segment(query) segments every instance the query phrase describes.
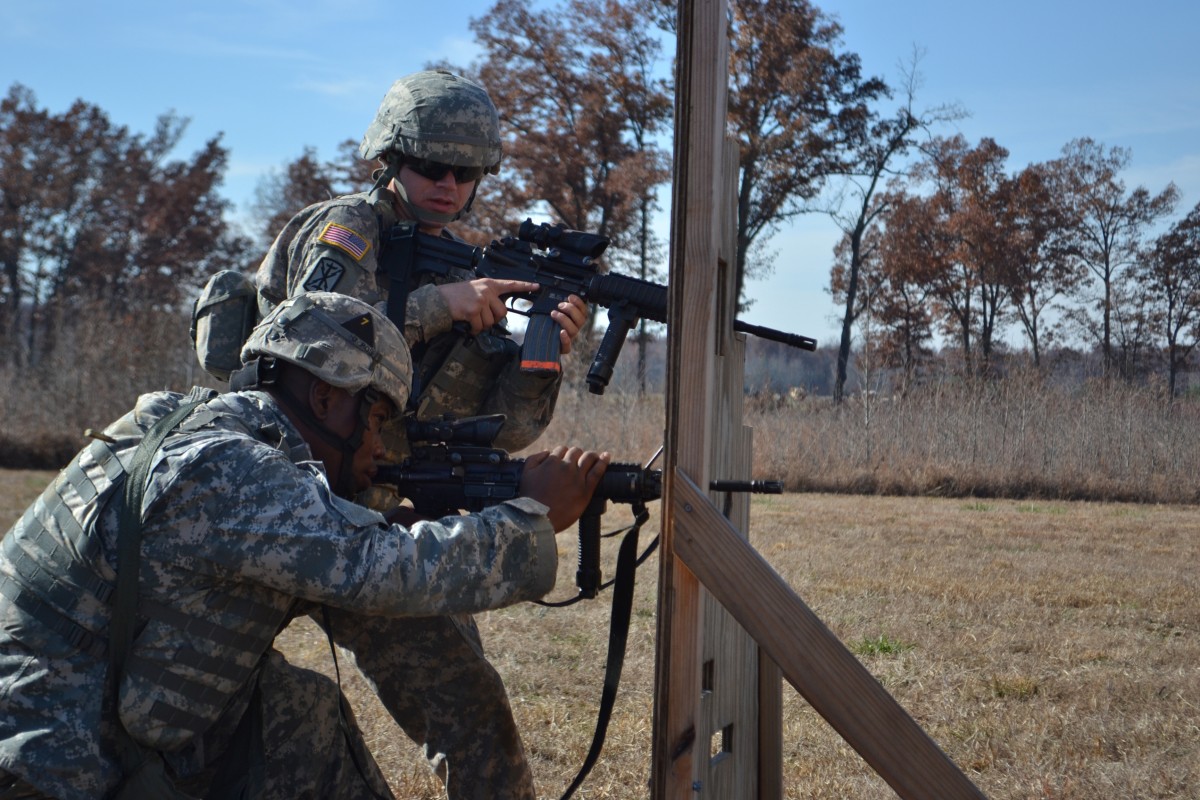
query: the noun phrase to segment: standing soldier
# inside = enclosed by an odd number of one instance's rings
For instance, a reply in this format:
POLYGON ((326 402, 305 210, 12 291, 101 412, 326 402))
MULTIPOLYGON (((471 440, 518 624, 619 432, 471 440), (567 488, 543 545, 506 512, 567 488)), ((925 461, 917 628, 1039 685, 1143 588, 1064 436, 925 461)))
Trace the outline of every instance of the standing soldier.
MULTIPOLYGON (((484 89, 451 71, 419 72, 397 80, 386 94, 360 146, 361 157, 380 161, 373 190, 315 204, 295 215, 276 238, 257 275, 259 310, 264 314, 285 298, 309 291, 332 291, 351 295, 382 307, 388 307, 388 277, 381 272, 381 252, 388 232, 398 224, 416 225, 424 233, 453 239, 445 227, 468 211, 484 175, 497 173, 502 156, 498 113, 484 89)), ((395 720, 419 744, 453 800, 534 800, 533 781, 502 679, 486 659, 476 624, 469 615, 399 620, 335 615, 326 623, 338 643, 349 649, 395 720)), ((506 294, 537 290, 537 283, 479 278, 460 270, 444 276, 415 275, 403 304, 404 334, 414 353, 414 387, 409 407, 421 419, 501 413, 507 418, 495 446, 519 451, 536 440, 550 422, 561 379, 521 373, 518 347, 503 326, 506 294)), ((561 326, 560 345, 565 354, 587 319, 586 305, 574 295, 550 315, 561 326)), ((394 462, 408 452, 402 424, 385 429, 386 460, 394 462)), ((362 501, 388 510, 386 499, 377 496, 362 501)))

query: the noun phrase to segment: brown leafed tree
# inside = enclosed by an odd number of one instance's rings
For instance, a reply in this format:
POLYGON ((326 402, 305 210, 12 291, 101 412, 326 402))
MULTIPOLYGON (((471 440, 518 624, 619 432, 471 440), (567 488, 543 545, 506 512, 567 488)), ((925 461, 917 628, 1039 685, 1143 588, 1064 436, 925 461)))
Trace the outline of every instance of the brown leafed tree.
POLYGON ((949 230, 941 223, 939 206, 930 198, 893 190, 883 198, 888 207, 885 224, 877 245, 871 248, 872 257, 866 262, 865 295, 876 323, 890 333, 895 364, 903 369, 906 387, 913 380, 941 319, 935 312, 935 305, 941 310, 942 304, 933 302, 935 294, 947 282, 944 276, 955 274, 957 242, 949 230))
POLYGON ((1016 227, 1010 245, 1014 259, 1014 282, 1012 286, 1012 306, 1029 345, 1035 367, 1041 365, 1042 352, 1053 340, 1054 328, 1047 326, 1046 313, 1059 307, 1058 299, 1073 293, 1086 277, 1086 269, 1080 260, 1072 256, 1065 241, 1074 221, 1067 205, 1061 202, 1063 176, 1056 170, 1057 162, 1030 165, 1015 177, 1012 184, 1012 214, 1009 223, 1016 227))
MULTIPOLYGON (((668 81, 660 75, 661 43, 644 19, 652 7, 648 0, 569 0, 556 8, 536 9, 515 0, 499 0, 484 17, 472 21, 472 28, 485 54, 469 71, 487 88, 500 113, 505 157, 499 180, 488 179, 468 225, 512 230, 528 213, 544 213, 571 228, 607 236, 612 242, 604 257, 607 265, 654 280, 658 249, 651 226, 659 189, 669 176, 669 164, 658 138, 670 122, 672 108, 668 81)), ((646 333, 644 323, 639 336, 639 364, 645 364, 646 333)))
POLYGON ((49 113, 35 107, 35 99, 30 89, 15 84, 0 104, 0 251, 1 284, 0 289, 0 337, 6 344, 5 349, 14 356, 19 349, 22 308, 32 299, 32 277, 30 270, 35 268, 37 241, 31 233, 39 226, 46 226, 39 211, 45 203, 44 197, 51 192, 52 175, 45 175, 40 166, 44 150, 39 134, 49 126, 49 113))
POLYGON ((217 136, 187 160, 172 158, 188 122, 170 113, 160 116, 151 135, 136 134, 113 124, 100 108, 80 100, 59 116, 37 108, 32 91, 15 84, 0 104, 0 204, 4 225, 0 255, 5 283, 0 288, 0 317, 7 342, 6 353, 24 364, 52 345, 56 328, 48 322, 73 309, 119 315, 132 310, 180 311, 210 272, 242 261, 248 242, 230 232, 223 217, 228 204, 218 193, 228 157, 217 136))
POLYGON ((540 209, 567 226, 612 238, 614 259, 631 261, 631 246, 637 239, 642 205, 666 179, 665 160, 653 137, 669 120, 670 106, 663 82, 652 77, 659 46, 635 16, 636 2, 623 5, 613 0, 571 0, 559 7, 538 10, 516 0, 499 0, 486 15, 470 23, 484 54, 470 71, 486 87, 501 115, 505 154, 498 191, 506 193, 506 205, 521 214, 540 209))
POLYGON ((1136 263, 1145 243, 1146 230, 1154 223, 1173 211, 1180 194, 1173 183, 1155 196, 1142 186, 1129 191, 1118 175, 1130 162, 1131 154, 1127 148, 1107 147, 1089 138, 1081 138, 1068 143, 1056 168, 1064 175, 1064 190, 1061 195, 1074 220, 1069 242, 1071 253, 1083 261, 1099 285, 1100 293, 1094 301, 1097 316, 1083 319, 1085 330, 1092 334, 1101 347, 1106 372, 1115 364, 1114 341, 1114 319, 1117 279, 1122 271, 1136 263))
MULTIPOLYGON (((927 149, 928 155, 915 172, 917 179, 933 186, 924 212, 913 220, 932 229, 920 231, 926 246, 934 247, 940 268, 931 272, 930 296, 937 307, 944 332, 958 341, 965 371, 972 374, 988 370, 998 330, 1011 298, 1017 260, 1013 240, 1017 235, 1013 197, 1013 181, 1003 173, 1007 151, 987 137, 972 149, 960 135, 946 139, 935 139, 927 149)), ((889 249, 894 258, 921 259, 919 252, 906 257, 898 248, 889 249)))
POLYGON ((952 221, 962 247, 960 257, 976 277, 978 286, 978 313, 975 318, 979 357, 976 368, 986 371, 990 368, 999 330, 1009 310, 1015 279, 1018 249, 1014 243, 1020 234, 1014 202, 1014 184, 1004 170, 1009 151, 985 137, 976 148, 963 151, 961 160, 956 164, 952 179, 957 185, 960 206, 952 221))
POLYGON ((943 332, 957 341, 964 366, 971 371, 975 356, 974 335, 978 327, 979 299, 983 294, 980 277, 969 259, 964 237, 968 200, 967 194, 959 180, 959 171, 969 148, 961 137, 937 140, 929 146, 929 155, 916 172, 917 178, 933 185, 932 193, 924 197, 910 195, 898 196, 892 202, 899 206, 889 213, 886 248, 887 270, 925 281, 943 332))
POLYGON ((859 56, 840 50, 842 28, 807 0, 731 0, 729 126, 740 147, 737 226, 737 297, 745 308, 745 279, 770 271, 764 264, 752 269, 751 249, 789 220, 808 211, 830 176, 851 173, 856 149, 868 141, 872 119, 869 104, 886 93, 883 80, 862 77, 859 56))

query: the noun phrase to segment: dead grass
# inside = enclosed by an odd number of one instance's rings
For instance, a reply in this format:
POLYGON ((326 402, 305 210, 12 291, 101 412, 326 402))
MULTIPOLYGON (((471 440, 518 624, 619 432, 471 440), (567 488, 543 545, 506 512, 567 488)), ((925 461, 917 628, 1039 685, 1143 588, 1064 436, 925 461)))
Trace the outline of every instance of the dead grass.
MULTIPOLYGON (((804 495, 756 499, 752 514, 753 539, 764 556, 990 798, 1195 798, 1200 769, 1200 576, 1200 510, 1195 507, 804 495)), ((490 656, 506 680, 542 797, 557 797, 573 777, 589 746, 602 679, 608 623, 608 599, 560 611, 525 605, 480 615, 481 627, 490 656)), ((641 570, 625 675, 602 761, 577 796, 584 798, 639 798, 648 796, 657 567, 654 557, 641 570)), ((785 687, 784 782, 788 798, 887 798, 895 795, 790 687, 785 687)), ((439 798, 413 749, 357 684, 347 687, 373 740, 386 745, 381 758, 399 797, 439 798)), ((330 660, 322 639, 307 649, 296 625, 285 634, 285 647, 313 654, 317 667, 330 660)), ((570 595, 574 571, 572 537, 564 537, 558 594, 570 595)))
MULTIPOLYGON (((1198 798, 1200 743, 1200 507, 1175 505, 790 494, 754 500, 751 539, 773 566, 991 799, 1198 798)), ((526 604, 479 616, 489 656, 504 675, 542 797, 558 797, 582 762, 590 741, 601 685, 608 626, 608 596, 557 611, 526 604)), ((625 675, 602 760, 577 798, 646 798, 650 756, 657 560, 651 557, 640 572, 625 675)), ((784 784, 788 798, 887 798, 895 795, 789 686, 784 688, 784 784)), ((400 798, 440 798, 442 792, 421 761, 419 753, 387 717, 359 677, 343 663, 343 681, 373 749, 400 798)), ((0 522, 7 526, 53 474, 0 471, 0 522)), ((328 646, 314 627, 301 620, 284 633, 279 645, 296 661, 330 672, 328 646)), ((563 535, 558 596, 573 593, 574 537, 563 535)), ((605 517, 606 526, 620 524, 623 508, 605 517)), ((606 543, 606 557, 615 554, 615 541, 606 543)))
POLYGON ((1065 387, 1048 385, 1038 375, 1015 375, 998 382, 948 383, 923 387, 904 398, 858 397, 837 408, 825 398, 807 398, 783 407, 749 409, 746 419, 755 428, 756 472, 784 481, 789 490, 864 493, 1185 503, 1200 503, 1200 486, 1194 474, 1194 454, 1200 446, 1200 404, 1193 398, 1168 402, 1159 391, 1116 383, 1065 387))

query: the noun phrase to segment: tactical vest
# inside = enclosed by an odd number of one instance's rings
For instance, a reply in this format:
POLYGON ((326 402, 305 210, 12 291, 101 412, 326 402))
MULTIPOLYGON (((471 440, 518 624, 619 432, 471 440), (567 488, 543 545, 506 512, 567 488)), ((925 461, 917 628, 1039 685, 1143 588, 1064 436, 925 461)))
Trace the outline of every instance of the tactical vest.
MULTIPOLYGON (((111 502, 121 502, 123 485, 142 432, 131 432, 111 442, 95 440, 74 458, 0 542, 0 590, 14 607, 4 622, 10 634, 38 653, 59 658, 80 650, 102 662, 107 658, 107 633, 116 576, 105 557, 97 525, 100 519, 116 517, 105 510, 111 502)), ((138 601, 139 633, 128 661, 120 702, 126 726, 139 741, 155 749, 174 750, 208 729, 248 680, 291 612, 292 598, 233 582, 183 606, 167 605, 142 595, 138 601), (157 642, 151 657, 138 644, 152 634, 157 642)), ((180 431, 197 431, 221 417, 246 431, 247 422, 202 404, 180 427, 180 431)))
MULTIPOLYGON (((421 420, 432 420, 448 414, 460 417, 475 415, 489 396, 505 366, 519 358, 519 347, 501 324, 473 336, 456 329, 444 332, 412 346, 413 384, 409 407, 421 420)), ((390 291, 386 262, 388 257, 382 244, 387 238, 388 231, 401 222, 394 213, 391 190, 381 190, 367 198, 375 210, 379 226, 380 260, 378 278, 381 289, 390 291)), ((438 285, 474 280, 474 272, 451 266, 445 275, 423 274, 409 275, 409 293, 427 285, 438 285)))
POLYGON ((492 390, 504 367, 519 358, 519 345, 507 335, 484 331, 474 336, 465 336, 456 330, 436 335, 425 347, 414 348, 413 398, 408 403, 421 420, 431 420, 447 414, 463 417, 475 415, 492 390))

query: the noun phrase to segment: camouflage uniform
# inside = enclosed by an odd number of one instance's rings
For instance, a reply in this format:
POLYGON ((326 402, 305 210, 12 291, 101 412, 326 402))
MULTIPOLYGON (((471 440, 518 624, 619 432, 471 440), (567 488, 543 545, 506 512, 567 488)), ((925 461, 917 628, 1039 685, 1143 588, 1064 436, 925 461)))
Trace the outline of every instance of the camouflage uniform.
MULTIPOLYGON (((533 781, 502 679, 486 658, 475 622, 467 615, 413 619, 370 619, 336 614, 329 633, 350 652, 390 713, 412 739, 423 746, 430 764, 445 783, 450 800, 534 800, 533 781)), ((494 445, 514 452, 533 443, 550 423, 561 378, 524 375, 502 326, 469 339, 452 330, 453 320, 436 284, 474 279, 470 272, 457 270, 446 276, 419 275, 407 297, 404 336, 412 348, 418 385, 411 406, 420 418, 502 413, 507 419, 494 445)), ((346 293, 385 309, 388 277, 379 271, 380 236, 398 222, 395 208, 413 208, 386 187, 382 178, 372 192, 340 197, 308 207, 291 219, 272 245, 257 274, 260 312, 265 313, 284 298, 314 290, 346 293)), ((494 173, 500 160, 499 127, 471 145, 463 132, 496 125, 494 108, 479 87, 443 72, 426 72, 400 79, 389 91, 359 151, 364 158, 382 158, 390 164, 384 178, 395 173, 397 152, 452 164, 484 166, 494 173), (453 123, 454 135, 435 129, 453 123), (448 89, 451 100, 437 94, 448 89)), ((384 429, 390 462, 408 453, 402 426, 384 429)))
MULTIPOLYGON (((276 632, 304 606, 327 604, 340 620, 473 612, 541 596, 553 586, 557 559, 554 536, 540 503, 521 498, 473 515, 420 523, 410 530, 387 525, 380 514, 334 496, 322 469, 277 403, 266 393, 252 391, 216 396, 193 411, 157 452, 145 494, 139 605, 140 627, 120 689, 120 720, 141 745, 162 752, 184 789, 202 788, 227 751, 228 736, 256 696, 263 710, 267 798, 368 798, 367 780, 382 796, 390 796, 351 719, 344 737, 337 727, 338 691, 326 678, 292 667, 270 647, 276 632), (364 774, 351 764, 351 747, 364 774)), ((114 721, 103 709, 106 633, 114 573, 119 491, 134 448, 146 430, 184 399, 173 392, 141 396, 135 408, 79 454, 5 535, 0 551, 0 767, 56 798, 87 800, 104 797, 119 780, 110 742, 114 721)))
MULTIPOLYGON (((449 413, 459 417, 502 412, 508 417, 494 445, 515 452, 533 443, 550 423, 561 378, 528 375, 519 370, 519 360, 505 350, 507 337, 502 329, 478 335, 470 348, 462 347, 464 336, 452 330, 450 311, 437 288, 437 284, 474 279, 473 273, 455 269, 447 276, 421 275, 406 302, 405 337, 414 352, 415 372, 427 376, 412 404, 423 420, 449 413), (447 358, 448 351, 455 347, 455 357, 447 358)), ((370 193, 347 195, 310 206, 292 218, 275 240, 258 271, 259 311, 264 316, 283 299, 308 291, 330 291, 356 297, 384 310, 387 296, 386 276, 379 273, 378 257, 381 234, 397 222, 390 190, 380 190, 374 202, 370 193)), ((402 429, 398 425, 388 443, 390 459, 401 458, 406 451, 402 429)))

